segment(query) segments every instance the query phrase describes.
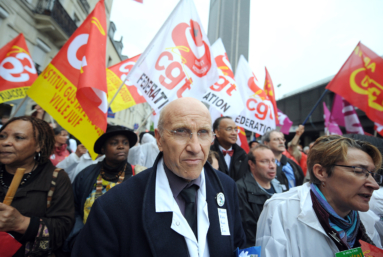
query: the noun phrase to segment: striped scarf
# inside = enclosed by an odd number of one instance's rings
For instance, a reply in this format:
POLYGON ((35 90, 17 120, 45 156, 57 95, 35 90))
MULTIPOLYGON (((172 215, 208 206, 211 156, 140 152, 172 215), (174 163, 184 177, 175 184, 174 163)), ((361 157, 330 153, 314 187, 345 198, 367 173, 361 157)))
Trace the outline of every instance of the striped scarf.
POLYGON ((330 226, 338 232, 343 242, 346 242, 350 250, 354 245, 357 234, 359 230, 360 220, 358 212, 353 210, 344 218, 340 217, 334 210, 327 201, 323 194, 315 184, 311 184, 311 189, 314 194, 322 207, 329 215, 329 222, 330 226))

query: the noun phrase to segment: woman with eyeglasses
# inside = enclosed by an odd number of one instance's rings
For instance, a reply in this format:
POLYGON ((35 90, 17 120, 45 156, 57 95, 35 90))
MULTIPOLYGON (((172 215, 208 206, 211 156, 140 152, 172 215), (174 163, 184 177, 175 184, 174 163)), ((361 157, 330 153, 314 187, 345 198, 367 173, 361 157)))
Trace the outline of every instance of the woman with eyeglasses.
POLYGON ((262 256, 266 257, 281 256, 301 257, 308 256, 335 256, 336 253, 350 249, 360 247, 359 239, 381 248, 379 236, 374 226, 378 220, 376 215, 369 211, 369 202, 373 192, 379 188, 378 183, 382 181, 382 176, 375 173, 381 166, 382 157, 378 149, 370 143, 333 135, 318 138, 308 154, 308 170, 310 174, 310 182, 281 194, 275 194, 265 205, 262 213, 258 222, 256 245, 262 246, 262 256))
POLYGON ((54 131, 55 139, 55 145, 53 153, 50 157, 51 163, 55 166, 60 162, 70 155, 70 153, 67 148, 67 141, 69 137, 69 133, 60 126, 58 126, 52 131, 54 131))

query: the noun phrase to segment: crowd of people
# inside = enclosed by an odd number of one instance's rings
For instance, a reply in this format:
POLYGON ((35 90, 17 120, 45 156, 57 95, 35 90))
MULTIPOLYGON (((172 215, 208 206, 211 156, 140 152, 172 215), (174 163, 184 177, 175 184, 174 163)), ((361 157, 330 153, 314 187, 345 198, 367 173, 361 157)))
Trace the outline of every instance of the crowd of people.
POLYGON ((52 127, 41 118, 28 116, 18 117, 5 121, 0 129, 0 201, 3 202, 17 168, 25 168, 25 173, 10 207, 0 202, 0 229, 15 238, 22 245, 13 256, 150 256, 235 256, 235 250, 255 246, 261 246, 262 257, 286 256, 291 257, 318 256, 329 257, 339 252, 361 246, 359 239, 382 249, 383 235, 383 207, 382 140, 366 136, 322 136, 303 149, 298 145, 305 127, 300 125, 291 141, 286 143, 283 133, 276 130, 266 132, 262 137, 249 142, 250 150, 247 154, 237 143, 239 129, 232 118, 224 116, 212 121, 208 109, 198 100, 191 98, 181 98, 171 102, 161 111, 157 127, 154 132, 141 133, 138 137, 133 130, 122 126, 108 125, 106 132, 94 143, 94 150, 99 155, 94 161, 79 140, 71 138, 67 131, 59 126, 52 127))

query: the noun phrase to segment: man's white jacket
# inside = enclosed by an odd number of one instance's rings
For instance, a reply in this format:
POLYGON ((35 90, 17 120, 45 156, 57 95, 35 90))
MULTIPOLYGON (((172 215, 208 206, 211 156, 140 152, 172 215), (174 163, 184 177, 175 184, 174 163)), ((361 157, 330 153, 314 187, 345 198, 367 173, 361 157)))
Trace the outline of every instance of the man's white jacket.
MULTIPOLYGON (((310 194, 310 184, 306 183, 301 186, 296 187, 287 192, 279 194, 275 194, 266 202, 258 222, 256 237, 256 246, 262 246, 262 257, 305 257, 309 256, 326 257, 335 256, 335 253, 339 252, 337 247, 330 237, 326 234, 319 221, 312 206, 312 202, 310 194)), ((359 212, 361 220, 366 229, 367 234, 372 240, 376 246, 382 248, 378 234, 374 226, 379 219, 371 210, 367 212, 359 212)))

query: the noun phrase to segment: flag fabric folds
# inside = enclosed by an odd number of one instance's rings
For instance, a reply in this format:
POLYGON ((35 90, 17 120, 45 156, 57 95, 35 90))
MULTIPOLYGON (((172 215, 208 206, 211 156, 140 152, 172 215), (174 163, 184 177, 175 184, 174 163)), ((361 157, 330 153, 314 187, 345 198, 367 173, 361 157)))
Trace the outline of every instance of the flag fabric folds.
POLYGON ((127 75, 133 67, 139 58, 140 54, 136 56, 131 58, 123 61, 117 64, 106 69, 107 75, 108 101, 109 104, 124 80, 125 83, 117 95, 110 107, 114 113, 118 112, 122 110, 126 109, 138 104, 146 102, 145 98, 138 92, 136 87, 134 87, 130 81, 126 80, 127 75))
POLYGON ((278 115, 278 111, 276 101, 276 97, 274 87, 272 82, 271 77, 266 67, 265 68, 265 74, 266 72, 264 87, 264 91, 265 93, 268 97, 272 104, 274 109, 274 114, 276 125, 280 124, 279 123, 278 115))
POLYGON ((280 132, 281 132, 286 135, 290 135, 289 134, 290 129, 293 124, 293 123, 286 114, 285 114, 278 109, 278 114, 279 124, 276 126, 280 127, 280 132))
POLYGON ((183 97, 193 97, 197 99, 201 99, 207 89, 218 80, 218 70, 213 56, 208 38, 203 28, 194 4, 192 0, 181 0, 170 15, 130 72, 129 71, 128 77, 143 95, 147 101, 156 112, 159 112, 166 104, 175 99, 183 97))
POLYGON ((245 58, 241 55, 237 66, 237 70, 235 75, 235 79, 241 93, 242 99, 245 104, 245 109, 234 120, 237 125, 246 129, 262 135, 266 132, 275 129, 276 124, 275 119, 273 105, 263 90, 259 86, 259 82, 251 70, 245 58))
POLYGON ((0 50, 0 103, 14 100, 26 97, 26 92, 36 79, 37 77, 37 73, 31 57, 24 37, 21 32, 19 35, 8 43, 2 48, 0 50))
POLYGON ((374 123, 374 130, 383 137, 383 125, 376 123, 374 123))
POLYGON ((364 131, 362 126, 360 122, 354 107, 348 101, 344 99, 339 95, 335 94, 330 120, 336 123, 341 126, 345 127, 347 134, 364 134, 364 131))
POLYGON ((204 102, 215 108, 225 116, 229 116, 234 117, 244 109, 244 105, 242 101, 241 95, 237 87, 231 65, 228 58, 227 54, 221 39, 219 38, 212 46, 212 51, 214 55, 215 61, 218 67, 219 79, 214 84, 210 86, 205 94, 202 98, 202 102, 204 102))
POLYGON ((0 232, 0 256, 5 257, 11 257, 19 250, 22 245, 22 244, 17 241, 14 237, 9 234, 5 232, 0 232))
POLYGON ((94 159, 98 155, 93 152, 94 144, 98 137, 102 135, 106 129, 107 121, 107 109, 108 105, 107 100, 106 67, 106 42, 107 38, 106 29, 106 18, 104 1, 100 0, 96 5, 94 9, 85 20, 80 27, 76 30, 47 67, 40 75, 27 93, 30 97, 46 111, 65 129, 77 138, 81 138, 82 142, 94 159))
POLYGON ((371 120, 378 123, 383 124, 383 59, 361 43, 359 42, 355 49, 340 70, 328 85, 326 88, 343 97, 352 105, 364 111, 371 120))
POLYGON ((325 126, 325 130, 326 134, 332 135, 334 134, 338 135, 342 135, 343 134, 340 129, 338 125, 338 124, 333 121, 331 121, 331 113, 328 109, 324 101, 323 104, 324 114, 325 126))

